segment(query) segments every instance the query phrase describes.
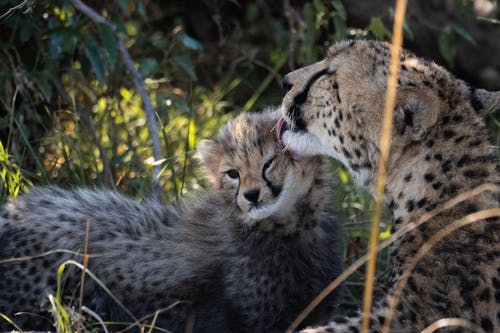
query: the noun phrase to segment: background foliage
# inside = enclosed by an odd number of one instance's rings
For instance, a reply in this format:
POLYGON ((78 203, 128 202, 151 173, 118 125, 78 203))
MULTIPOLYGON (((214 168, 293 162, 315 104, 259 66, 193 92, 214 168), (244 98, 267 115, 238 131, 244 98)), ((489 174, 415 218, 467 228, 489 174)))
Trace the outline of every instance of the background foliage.
MULTIPOLYGON (((203 186, 203 182, 197 174, 192 152, 201 138, 214 136, 220 126, 230 117, 242 111, 252 111, 281 103, 281 77, 294 68, 316 61, 333 42, 347 38, 368 38, 386 40, 391 38, 392 1, 319 1, 267 1, 209 0, 201 1, 117 0, 106 2, 93 0, 86 3, 119 28, 154 104, 163 153, 159 180, 166 200, 174 200, 203 186)), ((150 195, 153 162, 150 136, 140 98, 122 61, 112 31, 104 25, 97 25, 75 10, 69 0, 40 1, 0 0, 0 202, 32 185, 53 184, 66 187, 81 186, 109 186, 139 198, 150 195)), ((432 0, 410 3, 405 29, 406 46, 422 55, 436 60, 475 85, 500 90, 500 60, 487 54, 498 54, 499 14, 496 1, 480 0, 432 0)), ((349 238, 348 255, 355 254, 363 246, 372 203, 370 197, 353 185, 344 169, 336 164, 332 166, 332 176, 337 184, 337 201, 349 238)), ((498 119, 492 116, 489 123, 498 146, 498 119)), ((389 223, 385 224, 382 236, 387 235, 389 223)), ((385 279, 382 268, 380 278, 385 279)))

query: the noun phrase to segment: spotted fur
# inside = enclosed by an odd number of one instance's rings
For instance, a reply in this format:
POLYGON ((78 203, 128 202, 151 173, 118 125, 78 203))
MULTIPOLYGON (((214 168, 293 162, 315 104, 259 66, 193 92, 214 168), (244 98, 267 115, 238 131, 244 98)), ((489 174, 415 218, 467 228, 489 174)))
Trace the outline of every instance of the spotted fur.
MULTIPOLYGON (((89 268, 131 312, 138 320, 178 301, 186 301, 160 314, 155 325, 177 332, 184 332, 186 317, 194 313, 196 332, 281 332, 319 291, 343 269, 337 244, 338 220, 330 207, 331 191, 329 176, 322 158, 314 156, 295 163, 279 149, 273 128, 280 115, 276 110, 257 114, 243 114, 230 121, 216 140, 202 140, 197 148, 201 164, 213 188, 186 199, 177 207, 150 200, 138 203, 113 191, 81 189, 70 191, 52 187, 34 188, 27 194, 12 199, 0 212, 0 312, 6 314, 24 329, 49 329, 53 326, 44 311, 48 309, 48 293, 55 293, 57 268, 64 260, 73 259, 81 263, 81 256, 65 253, 52 254, 26 260, 1 262, 5 259, 39 255, 51 250, 63 249, 82 254, 86 221, 90 226, 88 250, 90 254, 89 268), (42 315, 38 317, 31 314, 14 315, 20 311, 42 315)), ((91 278, 86 277, 83 304, 109 321, 133 322, 132 318, 113 301, 91 278)), ((66 304, 78 305, 80 270, 71 269, 64 274, 64 300, 66 304)), ((0 332, 13 328, 1 319, 0 332)), ((124 327, 117 324, 109 328, 115 331, 124 327)), ((328 303, 323 310, 329 310, 333 303, 328 303)))
MULTIPOLYGON (((407 51, 402 51, 393 127, 391 153, 388 163, 385 203, 394 213, 394 231, 418 219, 422 214, 441 207, 443 203, 461 193, 485 183, 499 184, 499 168, 497 156, 489 140, 483 116, 498 109, 500 105, 500 92, 493 93, 480 89, 473 89, 436 64, 419 58, 407 51)), ((284 116, 291 129, 279 134, 290 151, 307 156, 318 154, 328 155, 342 162, 349 170, 356 182, 373 192, 379 157, 379 141, 390 54, 389 44, 373 41, 346 41, 333 46, 324 60, 287 74, 284 81, 289 90, 283 101, 284 116)), ((471 331, 495 332, 500 326, 500 226, 498 216, 460 228, 437 243, 426 256, 417 263, 403 291, 390 332, 419 332, 438 319, 459 317, 469 320, 476 328, 471 331)), ((499 195, 490 191, 470 199, 440 214, 398 240, 392 248, 391 288, 399 282, 401 276, 421 246, 444 227, 463 216, 483 209, 499 207, 499 195)), ((360 325, 360 314, 350 318, 342 318, 325 326, 307 329, 303 332, 358 332, 360 325)), ((387 300, 381 300, 372 311, 370 332, 380 332, 386 317, 387 300)), ((438 332, 471 332, 463 327, 447 327, 438 332)))

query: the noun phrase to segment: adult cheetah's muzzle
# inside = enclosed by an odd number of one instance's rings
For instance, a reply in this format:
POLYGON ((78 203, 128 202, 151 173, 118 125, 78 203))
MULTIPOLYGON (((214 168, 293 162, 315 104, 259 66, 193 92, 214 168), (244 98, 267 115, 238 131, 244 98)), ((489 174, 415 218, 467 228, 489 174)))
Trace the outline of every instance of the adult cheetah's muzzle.
POLYGON ((292 123, 290 128, 294 131, 307 131, 307 126, 305 121, 301 114, 301 110, 299 106, 296 104, 292 104, 287 113, 289 119, 292 123))
MULTIPOLYGON (((290 125, 286 122, 287 121, 283 118, 284 117, 280 118, 277 124, 277 128, 276 131, 278 143, 280 147, 283 151, 287 151, 288 155, 290 156, 292 160, 296 161, 300 161, 303 157, 295 153, 288 150, 284 142, 283 141, 283 134, 287 131, 291 131, 290 125)), ((281 188, 278 190, 281 191, 281 188)))

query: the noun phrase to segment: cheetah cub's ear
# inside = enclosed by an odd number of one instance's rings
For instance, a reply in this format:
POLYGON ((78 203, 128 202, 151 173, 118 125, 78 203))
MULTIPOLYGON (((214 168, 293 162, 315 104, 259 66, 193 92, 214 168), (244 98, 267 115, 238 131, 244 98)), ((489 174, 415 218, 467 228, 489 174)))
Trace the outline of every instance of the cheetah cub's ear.
POLYGON ((485 116, 489 114, 494 113, 500 110, 500 91, 492 92, 488 91, 484 89, 474 89, 471 95, 471 103, 474 108, 480 115, 485 116))
POLYGON ((428 90, 413 88, 403 88, 398 90, 397 95, 395 114, 394 119, 395 135, 403 139, 401 143, 407 143, 410 141, 418 141, 422 139, 428 131, 437 121, 440 110, 440 104, 439 100, 432 91, 428 90))
POLYGON ((219 180, 217 176, 219 166, 223 153, 221 145, 217 141, 204 139, 198 143, 197 148, 197 152, 195 156, 200 161, 202 168, 206 175, 213 185, 216 185, 219 180))

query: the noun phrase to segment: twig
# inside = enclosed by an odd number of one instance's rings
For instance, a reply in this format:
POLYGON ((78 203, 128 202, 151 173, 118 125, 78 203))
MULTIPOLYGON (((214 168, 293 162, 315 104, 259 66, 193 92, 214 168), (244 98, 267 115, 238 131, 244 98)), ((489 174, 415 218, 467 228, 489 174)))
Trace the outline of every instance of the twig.
POLYGON ((17 5, 13 7, 8 9, 5 13, 0 16, 0 20, 8 16, 13 12, 20 9, 26 5, 30 0, 24 0, 24 1, 17 5))
POLYGON ((375 202, 372 226, 368 248, 368 258, 363 301, 363 312, 361 330, 362 333, 368 332, 370 315, 372 305, 374 276, 376 265, 377 243, 379 232, 385 184, 387 163, 390 150, 393 112, 396 99, 396 94, 397 80, 399 72, 400 58, 403 36, 403 23, 407 4, 407 0, 397 0, 396 4, 393 31, 393 40, 391 44, 391 56, 382 123, 382 131, 380 139, 380 158, 377 173, 375 192, 375 202))
POLYGON ((64 99, 66 103, 72 106, 86 127, 90 135, 91 139, 98 148, 102 164, 103 164, 103 181, 106 186, 113 188, 115 188, 115 186, 106 152, 100 143, 100 141, 96 133, 95 127, 88 113, 77 105, 75 100, 66 92, 61 82, 57 77, 53 77, 52 81, 59 95, 64 99))
MULTIPOLYGON (((141 97, 145 112, 153 145, 153 157, 155 162, 160 160, 161 152, 158 128, 155 116, 155 111, 150 98, 145 88, 144 83, 135 67, 132 59, 127 49, 123 38, 116 26, 105 19, 95 11, 80 0, 70 0, 74 7, 96 23, 105 25, 109 27, 113 33, 118 43, 118 46, 122 60, 132 76, 135 88, 141 97)), ((158 178, 161 170, 161 166, 154 162, 153 169, 153 192, 155 195, 159 194, 159 185, 158 178)))

